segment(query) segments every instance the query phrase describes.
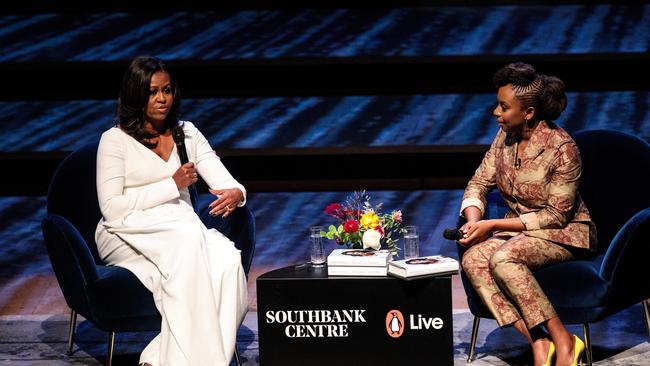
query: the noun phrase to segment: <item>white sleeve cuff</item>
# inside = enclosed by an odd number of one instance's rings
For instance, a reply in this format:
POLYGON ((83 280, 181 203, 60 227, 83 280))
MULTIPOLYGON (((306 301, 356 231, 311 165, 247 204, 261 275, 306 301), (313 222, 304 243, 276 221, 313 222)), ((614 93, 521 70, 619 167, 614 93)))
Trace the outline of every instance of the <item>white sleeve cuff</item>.
POLYGON ((239 184, 238 185, 237 187, 234 187, 238 189, 242 192, 243 196, 243 197, 242 201, 239 202, 238 207, 242 207, 246 204, 247 200, 247 194, 246 190, 243 185, 239 184))
POLYGON ((540 224, 539 219, 536 212, 528 212, 530 213, 523 214, 519 216, 525 227, 527 231, 538 230, 540 229, 540 224))
POLYGON ((479 209, 481 213, 481 217, 483 217, 485 209, 483 202, 479 199, 470 197, 463 200, 461 206, 459 216, 464 217, 463 213, 465 209, 466 208, 470 206, 474 206, 478 208, 479 209))

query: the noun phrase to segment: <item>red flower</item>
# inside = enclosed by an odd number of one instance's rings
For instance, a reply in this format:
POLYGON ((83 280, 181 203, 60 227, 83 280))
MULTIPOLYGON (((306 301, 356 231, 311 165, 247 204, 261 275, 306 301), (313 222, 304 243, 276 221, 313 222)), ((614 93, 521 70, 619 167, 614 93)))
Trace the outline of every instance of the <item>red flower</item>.
POLYGON ((352 210, 345 208, 343 210, 344 217, 351 217, 355 219, 359 219, 362 213, 361 210, 352 210))
POLYGON ((332 216, 336 218, 341 218, 341 219, 345 218, 345 216, 342 210, 342 205, 339 203, 331 203, 325 208, 324 213, 330 216, 332 216))
POLYGON ((357 232, 359 229, 359 222, 355 220, 349 220, 347 221, 346 221, 343 228, 346 233, 351 234, 357 232))
POLYGON ((378 225, 373 229, 379 232, 381 236, 381 238, 383 238, 385 233, 383 228, 381 224, 378 225))

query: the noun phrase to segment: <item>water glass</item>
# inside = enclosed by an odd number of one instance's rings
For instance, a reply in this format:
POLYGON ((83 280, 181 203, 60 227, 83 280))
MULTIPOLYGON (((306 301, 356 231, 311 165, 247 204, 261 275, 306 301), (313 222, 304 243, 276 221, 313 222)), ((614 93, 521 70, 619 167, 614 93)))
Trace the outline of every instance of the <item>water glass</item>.
POLYGON ((321 226, 314 226, 310 228, 310 251, 311 263, 314 265, 323 265, 326 261, 326 256, 325 256, 323 240, 322 241, 321 232, 325 229, 321 226))
POLYGON ((405 232, 403 237, 404 241, 404 259, 410 259, 419 257, 419 238, 418 233, 417 226, 406 226, 405 228, 406 232, 405 232))

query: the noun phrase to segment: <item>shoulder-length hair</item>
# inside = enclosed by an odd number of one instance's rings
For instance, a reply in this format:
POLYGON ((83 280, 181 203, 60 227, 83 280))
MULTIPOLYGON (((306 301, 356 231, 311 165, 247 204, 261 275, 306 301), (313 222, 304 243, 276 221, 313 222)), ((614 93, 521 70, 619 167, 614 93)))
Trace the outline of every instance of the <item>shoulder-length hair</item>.
POLYGON ((169 76, 172 89, 173 102, 165 121, 166 128, 171 129, 178 123, 181 98, 179 89, 174 75, 159 58, 148 56, 140 56, 131 62, 123 77, 118 100, 117 123, 122 130, 150 149, 156 147, 158 143, 152 143, 147 140, 158 136, 157 131, 148 131, 144 129, 145 115, 150 93, 150 85, 153 74, 157 72, 166 72, 169 76))

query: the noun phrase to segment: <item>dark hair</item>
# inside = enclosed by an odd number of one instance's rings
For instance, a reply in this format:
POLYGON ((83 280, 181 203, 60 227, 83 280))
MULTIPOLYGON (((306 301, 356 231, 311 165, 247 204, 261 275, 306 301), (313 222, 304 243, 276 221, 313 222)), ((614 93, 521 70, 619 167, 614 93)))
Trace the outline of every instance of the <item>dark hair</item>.
POLYGON ((526 107, 531 107, 535 108, 537 119, 542 120, 552 121, 558 118, 567 106, 567 100, 564 83, 558 77, 537 74, 533 66, 520 62, 507 65, 496 72, 493 78, 493 83, 497 89, 508 84, 512 84, 515 95, 522 103, 526 107))
POLYGON ((146 140, 156 137, 159 133, 144 130, 145 112, 149 100, 151 79, 153 74, 157 72, 166 72, 169 76, 172 89, 173 102, 165 121, 165 126, 170 129, 178 123, 180 104, 180 91, 174 76, 160 59, 148 56, 141 56, 133 60, 130 64, 123 77, 118 100, 117 123, 121 129, 141 143, 149 148, 157 147, 157 143, 151 143, 146 140))

